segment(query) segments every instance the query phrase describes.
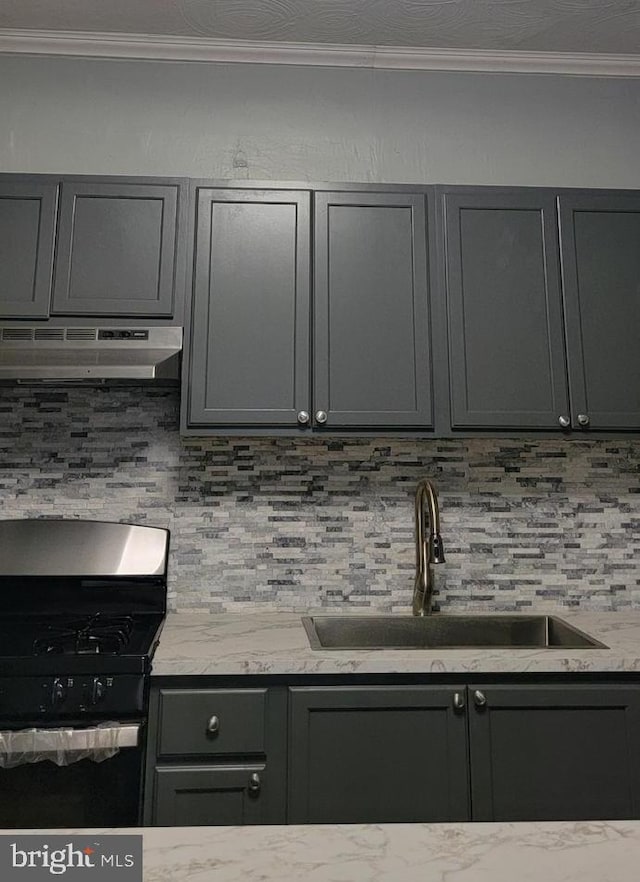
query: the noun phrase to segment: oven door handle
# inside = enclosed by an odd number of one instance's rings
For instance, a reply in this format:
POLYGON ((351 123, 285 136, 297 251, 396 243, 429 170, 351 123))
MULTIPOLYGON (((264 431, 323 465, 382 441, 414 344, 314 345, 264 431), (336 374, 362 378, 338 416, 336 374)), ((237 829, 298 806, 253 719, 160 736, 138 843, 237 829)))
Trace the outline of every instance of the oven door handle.
POLYGON ((50 728, 0 731, 0 753, 7 756, 23 753, 32 754, 49 752, 53 750, 65 752, 89 751, 106 748, 112 749, 133 748, 138 746, 141 727, 139 724, 127 724, 111 723, 107 725, 85 728, 50 728))

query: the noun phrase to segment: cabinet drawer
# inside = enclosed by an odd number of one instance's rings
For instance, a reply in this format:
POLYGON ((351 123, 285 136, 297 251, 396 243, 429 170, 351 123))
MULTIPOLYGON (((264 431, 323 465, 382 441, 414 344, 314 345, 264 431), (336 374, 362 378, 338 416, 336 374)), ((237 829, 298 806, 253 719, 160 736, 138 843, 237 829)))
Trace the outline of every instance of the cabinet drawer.
POLYGON ((256 754, 265 752, 265 721, 266 689, 220 690, 182 690, 162 689, 160 693, 159 712, 158 755, 256 754))
POLYGON ((266 803, 263 792, 266 777, 264 764, 238 766, 160 767, 155 770, 155 804, 153 824, 163 826, 232 825, 257 824, 266 823, 266 803))

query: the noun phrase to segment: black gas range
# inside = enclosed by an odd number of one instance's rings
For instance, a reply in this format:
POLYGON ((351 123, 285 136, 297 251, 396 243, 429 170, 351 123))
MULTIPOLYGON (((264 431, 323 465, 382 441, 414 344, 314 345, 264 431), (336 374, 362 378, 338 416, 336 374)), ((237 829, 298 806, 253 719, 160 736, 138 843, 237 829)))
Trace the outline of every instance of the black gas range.
POLYGON ((166 584, 169 538, 168 530, 127 524, 74 520, 0 520, 0 826, 44 827, 115 826, 139 823, 142 791, 142 759, 145 741, 150 668, 166 611, 166 584), (30 796, 12 805, 12 793, 30 796), (114 752, 106 763, 105 744, 114 752), (50 799, 55 784, 57 799, 50 799))

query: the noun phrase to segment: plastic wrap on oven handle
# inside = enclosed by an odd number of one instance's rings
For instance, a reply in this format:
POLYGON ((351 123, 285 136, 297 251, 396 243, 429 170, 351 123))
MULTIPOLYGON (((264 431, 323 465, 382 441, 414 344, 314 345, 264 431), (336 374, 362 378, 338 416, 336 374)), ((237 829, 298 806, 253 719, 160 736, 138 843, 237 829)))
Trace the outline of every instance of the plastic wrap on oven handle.
POLYGON ((113 757, 123 748, 138 746, 140 728, 139 724, 123 724, 116 722, 105 722, 94 727, 82 728, 32 728, 12 731, 8 730, 0 730, 0 768, 12 768, 16 766, 43 761, 50 761, 59 766, 66 766, 84 759, 100 762, 113 757))

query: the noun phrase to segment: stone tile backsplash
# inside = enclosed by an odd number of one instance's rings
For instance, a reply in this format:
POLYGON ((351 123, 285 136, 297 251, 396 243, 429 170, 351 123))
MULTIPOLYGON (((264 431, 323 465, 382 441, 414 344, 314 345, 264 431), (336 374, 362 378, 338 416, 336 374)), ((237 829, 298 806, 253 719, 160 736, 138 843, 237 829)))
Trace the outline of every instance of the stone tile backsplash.
POLYGON ((640 439, 614 441, 469 439, 461 440, 180 438, 178 430, 178 392, 167 388, 123 388, 13 389, 0 389, 0 517, 76 517, 144 523, 171 528, 170 605, 173 610, 239 610, 254 607, 293 610, 346 605, 352 608, 409 611, 414 570, 413 491, 419 478, 430 476, 438 486, 447 563, 436 568, 437 604, 442 610, 580 607, 607 610, 640 607, 640 439))

